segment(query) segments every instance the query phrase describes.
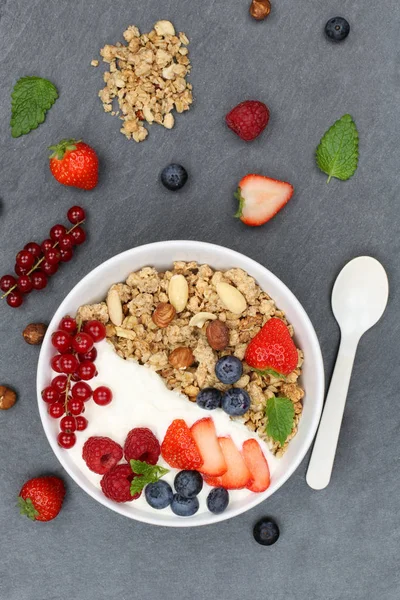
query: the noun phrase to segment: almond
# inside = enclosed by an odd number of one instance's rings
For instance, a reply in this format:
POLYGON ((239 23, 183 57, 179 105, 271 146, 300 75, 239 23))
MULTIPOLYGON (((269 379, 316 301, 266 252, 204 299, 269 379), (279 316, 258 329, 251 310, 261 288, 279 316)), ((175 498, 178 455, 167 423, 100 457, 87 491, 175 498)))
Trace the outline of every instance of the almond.
POLYGON ((191 349, 186 347, 179 347, 174 350, 169 356, 169 363, 176 369, 183 369, 191 366, 194 362, 195 358, 191 349))
POLYGON ((235 314, 239 315, 245 311, 247 307, 247 303, 242 293, 236 288, 229 284, 223 282, 217 283, 217 292, 220 299, 223 304, 227 310, 235 314))
POLYGON ((173 276, 169 282, 168 291, 168 295, 170 302, 176 310, 177 314, 181 312, 185 309, 188 299, 189 295, 189 291, 188 284, 184 276, 180 274, 173 276))
POLYGON ((217 316, 209 312, 200 312, 196 314, 190 319, 189 326, 196 326, 200 329, 202 328, 206 321, 210 320, 214 320, 217 319, 217 316))
POLYGON ((158 327, 163 328, 167 327, 171 323, 175 317, 176 313, 175 307, 168 303, 160 303, 156 308, 152 316, 152 320, 158 327))
POLYGON ((117 289, 111 289, 108 293, 106 302, 108 307, 109 317, 112 323, 117 326, 121 326, 123 319, 123 312, 121 300, 118 293, 117 289))
POLYGON ((225 323, 219 320, 214 320, 208 324, 206 331, 206 335, 210 346, 215 350, 224 350, 229 344, 229 332, 228 328, 225 323))

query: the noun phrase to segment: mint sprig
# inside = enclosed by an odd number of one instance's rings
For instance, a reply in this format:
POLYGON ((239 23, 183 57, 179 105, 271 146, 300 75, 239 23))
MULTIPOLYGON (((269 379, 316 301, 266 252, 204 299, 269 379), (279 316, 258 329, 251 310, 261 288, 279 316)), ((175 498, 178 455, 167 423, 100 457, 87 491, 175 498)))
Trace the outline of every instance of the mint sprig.
POLYGON ((328 184, 333 176, 341 180, 347 180, 354 175, 358 165, 358 156, 359 138, 356 126, 351 116, 346 114, 333 124, 323 136, 316 151, 316 162, 321 171, 328 174, 328 184))
POLYGON ((58 96, 58 92, 55 86, 49 81, 40 77, 28 76, 19 79, 13 89, 11 107, 12 112, 10 124, 12 137, 15 138, 28 133, 44 122, 46 113, 54 103, 58 96))
POLYGON ((130 465, 134 473, 140 476, 134 478, 131 483, 130 492, 132 496, 141 492, 147 484, 156 482, 169 472, 169 470, 159 465, 151 465, 142 461, 132 459, 130 461, 130 465))
POLYGON ((292 401, 286 397, 274 397, 267 400, 265 413, 267 418, 266 432, 269 437, 278 442, 283 446, 293 427, 293 421, 295 413, 292 401))

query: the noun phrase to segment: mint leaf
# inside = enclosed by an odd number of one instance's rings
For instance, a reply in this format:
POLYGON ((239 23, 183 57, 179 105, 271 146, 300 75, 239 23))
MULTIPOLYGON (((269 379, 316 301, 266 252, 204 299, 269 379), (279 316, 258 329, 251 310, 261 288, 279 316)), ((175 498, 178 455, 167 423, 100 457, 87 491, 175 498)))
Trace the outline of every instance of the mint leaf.
POLYGON ((48 80, 37 77, 31 77, 27 76, 19 79, 15 85, 11 96, 12 100, 11 129, 11 135, 15 138, 28 133, 33 129, 37 128, 45 119, 45 115, 58 97, 58 93, 56 87, 48 80))
POLYGON ((351 116, 347 114, 333 124, 328 131, 324 134, 316 151, 316 161, 319 168, 328 175, 328 183, 334 177, 343 180, 347 180, 354 175, 358 165, 358 152, 359 138, 356 126, 351 116))
POLYGON ((263 370, 254 368, 252 370, 262 376, 269 375, 273 376, 274 377, 279 378, 285 381, 286 381, 286 376, 282 374, 271 368, 261 369, 263 370))
POLYGON ((140 476, 134 478, 131 483, 130 491, 132 496, 142 491, 147 484, 157 482, 162 477, 169 472, 169 470, 159 465, 151 465, 145 462, 131 459, 130 464, 133 472, 140 476))
POLYGON ((267 419, 266 432, 269 437, 278 442, 283 446, 293 427, 293 421, 295 413, 293 403, 289 398, 283 397, 275 397, 268 399, 266 405, 266 415, 267 419))

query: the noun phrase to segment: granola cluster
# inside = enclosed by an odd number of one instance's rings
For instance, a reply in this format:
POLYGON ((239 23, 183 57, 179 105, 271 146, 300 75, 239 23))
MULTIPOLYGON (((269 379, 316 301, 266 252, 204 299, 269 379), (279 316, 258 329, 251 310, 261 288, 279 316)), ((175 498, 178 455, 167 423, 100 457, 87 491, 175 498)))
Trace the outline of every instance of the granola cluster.
MULTIPOLYGON (((287 324, 293 336, 293 329, 270 296, 243 270, 236 268, 223 272, 214 270, 208 265, 180 261, 175 263, 172 270, 160 272, 150 267, 131 273, 125 283, 114 284, 110 289, 116 291, 122 308, 121 325, 111 323, 107 302, 83 306, 77 311, 81 320, 98 319, 107 324, 107 339, 123 359, 134 359, 159 373, 169 389, 183 393, 193 402, 201 388, 212 386, 223 391, 229 387, 219 382, 215 375, 215 364, 220 357, 230 353, 242 360, 248 343, 271 317, 279 317, 287 324), (169 303, 168 289, 172 276, 183 275, 188 284, 189 292, 186 306, 165 328, 159 328, 153 320, 152 316, 159 303, 169 303), (212 313, 229 328, 229 345, 222 351, 214 351, 207 342, 206 329, 207 323, 200 329, 189 324, 193 316, 201 312, 212 313), (234 286, 244 296, 247 306, 241 315, 233 314, 226 309, 217 292, 217 285, 222 282, 234 286), (194 365, 183 369, 174 368, 168 360, 172 352, 181 347, 190 348, 195 358, 194 365)), ((282 456, 291 440, 296 434, 303 407, 302 402, 305 393, 298 383, 304 354, 298 349, 299 360, 297 368, 285 378, 258 374, 244 364, 243 376, 234 386, 246 389, 252 399, 250 409, 243 417, 239 417, 251 431, 255 431, 265 441, 276 456, 282 456), (267 436, 265 409, 267 400, 275 396, 286 396, 293 401, 295 412, 292 431, 283 447, 267 436)))
MULTIPOLYGON (((174 125, 173 108, 179 113, 189 110, 193 100, 191 84, 184 79, 191 69, 187 46, 190 42, 184 33, 176 34, 172 23, 168 21, 158 21, 149 33, 141 34, 137 27, 131 26, 122 34, 127 44, 105 45, 100 52, 104 62, 109 63, 109 71, 104 74, 105 87, 99 93, 105 111, 119 116, 123 123, 121 131, 127 138, 140 142, 147 137, 148 131, 143 123, 157 123, 171 130, 174 125), (114 98, 118 101, 119 111, 112 110, 114 98)), ((97 66, 96 61, 92 61, 93 66, 97 66)))

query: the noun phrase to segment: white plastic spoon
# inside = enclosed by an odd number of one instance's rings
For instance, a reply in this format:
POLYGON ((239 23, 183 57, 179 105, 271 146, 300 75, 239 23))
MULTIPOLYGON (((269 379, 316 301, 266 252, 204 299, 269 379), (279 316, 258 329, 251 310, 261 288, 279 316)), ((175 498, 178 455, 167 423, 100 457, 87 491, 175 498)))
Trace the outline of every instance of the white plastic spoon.
POLYGON ((341 341, 337 359, 308 469, 306 479, 309 486, 317 490, 324 489, 329 483, 331 476, 344 409, 357 347, 360 339, 365 332, 378 322, 385 310, 389 292, 387 275, 382 265, 375 259, 365 256, 353 259, 341 271, 335 283, 332 294, 332 309, 341 331, 341 341))

